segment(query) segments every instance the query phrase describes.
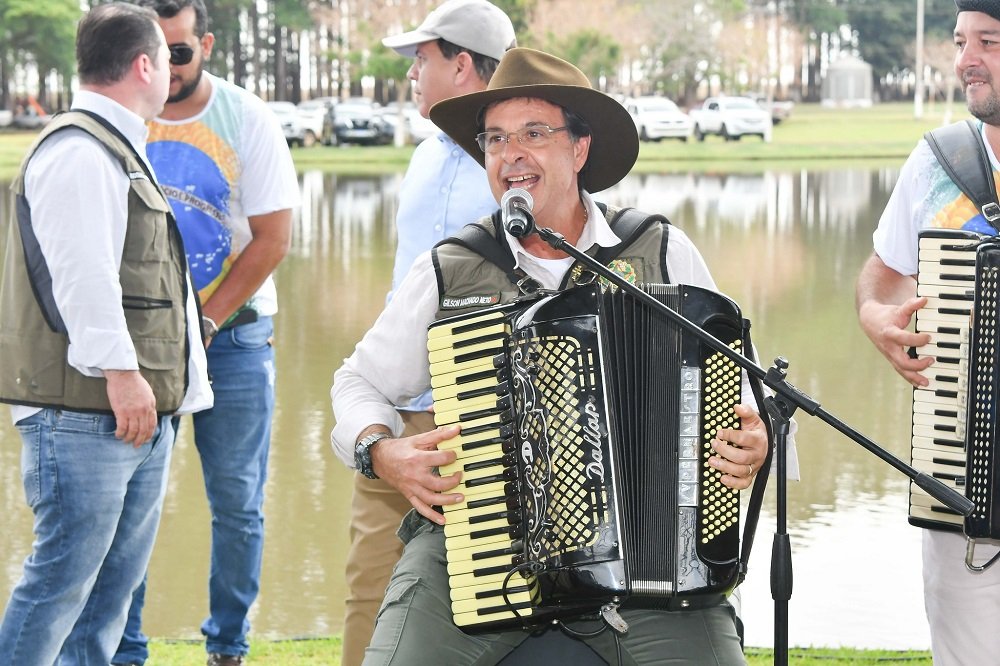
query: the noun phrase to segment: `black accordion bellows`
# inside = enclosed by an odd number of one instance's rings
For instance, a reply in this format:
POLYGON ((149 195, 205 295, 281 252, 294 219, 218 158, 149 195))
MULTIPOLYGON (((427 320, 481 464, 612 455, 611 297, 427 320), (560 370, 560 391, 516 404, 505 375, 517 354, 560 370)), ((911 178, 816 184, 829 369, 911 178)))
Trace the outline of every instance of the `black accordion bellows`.
MULTIPOLYGON (((739 552, 739 494, 720 483, 721 475, 707 464, 718 427, 740 427, 732 408, 741 400, 741 369, 632 295, 587 286, 517 304, 488 309, 435 322, 428 333, 437 424, 462 423, 462 434, 439 447, 456 449, 458 460, 440 473, 462 470, 465 504, 445 507, 449 578, 456 624, 477 628, 536 623, 592 611, 606 603, 679 609, 715 603, 736 584, 739 552)), ((715 292, 683 285, 648 285, 643 289, 735 350, 742 350, 746 325, 736 304, 715 292)))

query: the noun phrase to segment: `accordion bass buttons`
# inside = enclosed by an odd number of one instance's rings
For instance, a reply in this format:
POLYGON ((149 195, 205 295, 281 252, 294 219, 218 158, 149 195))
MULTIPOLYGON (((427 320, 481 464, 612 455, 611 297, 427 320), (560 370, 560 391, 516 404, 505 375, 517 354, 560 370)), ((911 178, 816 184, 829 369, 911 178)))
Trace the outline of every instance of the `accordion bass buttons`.
POLYGON ((701 376, 700 368, 693 367, 682 367, 680 373, 680 414, 678 470, 678 506, 697 507, 699 475, 698 471, 701 376))

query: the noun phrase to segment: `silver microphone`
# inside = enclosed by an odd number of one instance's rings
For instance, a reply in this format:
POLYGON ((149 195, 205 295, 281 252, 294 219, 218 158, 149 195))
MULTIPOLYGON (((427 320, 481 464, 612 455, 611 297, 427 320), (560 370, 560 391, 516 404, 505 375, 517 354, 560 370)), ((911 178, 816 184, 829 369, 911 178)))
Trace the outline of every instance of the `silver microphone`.
POLYGON ((533 205, 533 200, 531 196, 524 188, 515 188, 507 191, 503 194, 500 203, 503 226, 513 236, 519 238, 531 233, 534 228, 534 222, 531 212, 533 205))

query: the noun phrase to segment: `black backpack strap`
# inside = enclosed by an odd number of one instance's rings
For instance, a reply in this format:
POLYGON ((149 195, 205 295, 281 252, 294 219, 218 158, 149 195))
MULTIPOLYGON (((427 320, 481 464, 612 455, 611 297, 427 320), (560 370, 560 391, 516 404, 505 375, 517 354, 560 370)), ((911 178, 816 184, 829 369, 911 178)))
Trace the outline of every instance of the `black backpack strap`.
MULTIPOLYGON (((758 413, 765 427, 768 443, 768 453, 754 481, 747 507, 740 553, 738 579, 738 584, 744 580, 748 569, 748 564, 761 508, 770 474, 775 442, 771 420, 765 409, 763 387, 760 379, 750 374, 749 381, 757 406, 758 413)), ((744 351, 747 358, 756 363, 757 361, 750 336, 750 323, 745 319, 744 351)))
POLYGON ((924 137, 938 161, 951 179, 972 202, 994 229, 1000 232, 1000 206, 998 202, 996 186, 990 161, 975 121, 968 120, 926 132, 924 137))
MULTIPOLYGON (((654 223, 664 225, 660 256, 665 259, 661 263, 662 269, 662 280, 664 284, 669 283, 668 267, 665 260, 666 255, 666 248, 669 236, 669 220, 660 214, 647 214, 634 208, 626 207, 618 211, 614 217, 610 220, 609 225, 622 242, 616 246, 599 248, 595 256, 596 260, 605 265, 616 258, 644 232, 654 223)), ((598 207, 605 216, 607 212, 607 206, 602 203, 597 203, 598 207)))
MULTIPOLYGON (((541 287, 522 271, 515 268, 515 261, 508 245, 503 240, 501 213, 499 209, 493 213, 491 220, 494 228, 492 233, 485 227, 476 223, 466 225, 453 235, 437 243, 434 248, 447 244, 456 244, 486 259, 501 269, 512 283, 519 286, 526 293, 532 293, 541 287)), ((438 278, 439 293, 443 293, 442 274, 435 251, 432 257, 438 278)))
MULTIPOLYGON (((497 210, 492 214, 493 233, 480 224, 468 224, 452 236, 437 243, 434 248, 450 243, 459 245, 491 262, 501 269, 512 283, 519 286, 524 293, 534 293, 540 286, 522 271, 515 268, 515 262, 509 247, 503 240, 501 212, 497 210)), ((616 258, 651 225, 656 223, 665 225, 660 255, 664 257, 669 234, 669 222, 664 216, 657 214, 649 215, 633 208, 623 208, 610 220, 609 225, 622 242, 612 247, 600 247, 594 257, 604 265, 616 258)), ((437 256, 434 252, 432 257, 438 277, 439 293, 443 288, 437 256)), ((670 283, 666 261, 662 261, 662 279, 664 283, 670 283)), ((607 204, 596 203, 602 214, 607 215, 607 204)))

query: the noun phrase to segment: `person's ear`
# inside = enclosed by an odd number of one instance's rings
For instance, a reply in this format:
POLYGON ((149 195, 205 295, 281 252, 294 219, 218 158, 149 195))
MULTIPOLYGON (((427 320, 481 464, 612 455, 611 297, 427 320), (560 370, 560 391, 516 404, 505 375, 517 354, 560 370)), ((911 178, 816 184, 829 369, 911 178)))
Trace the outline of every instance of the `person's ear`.
POLYGON ((214 34, 210 32, 206 32, 200 39, 200 43, 203 56, 207 60, 210 56, 215 42, 214 34))
MULTIPOLYGON (((138 80, 144 83, 151 83, 153 74, 152 71, 156 68, 156 64, 146 53, 141 53, 133 60, 131 68, 134 75, 138 80)), ((164 45, 160 48, 166 48, 164 45)))
POLYGON ((580 173, 586 164, 589 156, 589 151, 591 144, 592 137, 588 135, 577 138, 574 143, 574 164, 576 173, 580 173))
POLYGON ((455 82, 456 86, 461 86, 467 82, 469 78, 478 76, 472 56, 468 52, 462 51, 456 55, 452 61, 454 69, 455 82))

